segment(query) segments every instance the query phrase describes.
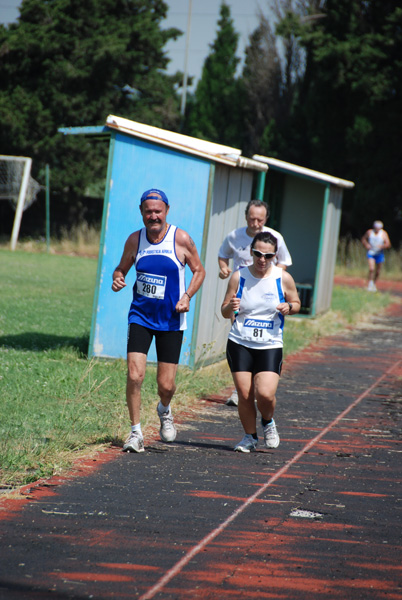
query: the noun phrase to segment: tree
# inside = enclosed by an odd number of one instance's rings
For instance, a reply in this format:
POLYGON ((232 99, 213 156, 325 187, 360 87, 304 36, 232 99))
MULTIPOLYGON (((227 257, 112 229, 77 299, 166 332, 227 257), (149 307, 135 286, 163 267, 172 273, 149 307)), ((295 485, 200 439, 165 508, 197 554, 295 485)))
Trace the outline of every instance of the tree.
POLYGON ((322 17, 321 7, 325 0, 273 0, 273 11, 276 22, 275 32, 277 37, 276 43, 281 46, 281 59, 282 78, 277 119, 270 137, 275 148, 273 153, 290 162, 300 162, 300 157, 303 155, 306 136, 304 120, 300 118, 297 109, 300 103, 300 93, 305 81, 308 55, 302 41, 302 34, 308 23, 313 22, 322 17))
POLYGON ((395 243, 399 243, 402 218, 402 148, 400 142, 402 127, 401 97, 402 85, 402 9, 391 0, 326 0, 323 11, 325 18, 307 24, 300 36, 307 53, 307 65, 299 102, 294 111, 308 133, 305 144, 300 153, 309 166, 355 181, 356 189, 350 205, 344 208, 345 222, 355 236, 360 236, 375 218, 379 218, 384 221, 395 243))
POLYGON ((259 19, 260 23, 256 30, 250 35, 249 44, 246 49, 246 57, 242 75, 243 99, 244 137, 243 147, 244 153, 248 155, 255 153, 272 153, 274 143, 272 137, 279 111, 282 80, 281 66, 276 46, 276 39, 272 31, 267 18, 260 12, 259 19))
POLYGON ((293 122, 292 113, 297 99, 299 87, 304 75, 305 61, 305 52, 300 41, 301 20, 316 10, 317 0, 273 0, 270 19, 261 12, 259 16, 260 24, 250 37, 250 43, 246 50, 246 58, 243 73, 245 124, 246 136, 244 147, 247 154, 256 152, 293 160, 298 156, 292 152, 295 138, 301 133, 293 122), (274 34, 269 21, 275 21, 276 25, 274 34))
POLYGON ((23 0, 18 23, 0 27, 0 145, 4 154, 23 154, 33 157, 36 170, 42 169, 46 163, 50 164, 52 176, 52 194, 58 194, 65 207, 78 218, 85 188, 92 179, 105 176, 106 152, 81 138, 65 137, 58 133, 58 127, 104 124, 106 116, 111 113, 155 125, 174 129, 179 123, 179 105, 174 89, 175 78, 164 74, 168 61, 163 48, 169 39, 178 37, 181 33, 176 29, 163 30, 160 26, 167 13, 167 4, 161 0, 52 0, 23 0))
POLYGON ((239 114, 240 108, 236 70, 240 59, 236 55, 238 35, 234 28, 229 6, 222 3, 220 10, 220 16, 216 38, 211 46, 211 50, 205 61, 202 71, 202 75, 199 81, 193 98, 189 104, 189 114, 186 127, 186 132, 193 136, 215 142, 238 147, 241 141, 239 130, 239 114))

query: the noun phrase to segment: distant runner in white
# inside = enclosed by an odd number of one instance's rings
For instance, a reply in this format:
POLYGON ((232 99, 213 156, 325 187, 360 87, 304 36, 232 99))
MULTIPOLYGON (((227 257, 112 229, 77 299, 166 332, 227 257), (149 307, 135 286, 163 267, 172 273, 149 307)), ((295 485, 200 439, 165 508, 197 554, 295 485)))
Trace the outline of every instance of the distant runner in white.
POLYGON ((368 269, 369 267, 368 280, 368 291, 375 292, 377 291, 376 282, 379 277, 382 265, 385 261, 384 250, 390 248, 391 246, 390 240, 387 232, 383 229, 383 225, 382 221, 375 221, 372 228, 366 231, 361 240, 367 251, 368 269))

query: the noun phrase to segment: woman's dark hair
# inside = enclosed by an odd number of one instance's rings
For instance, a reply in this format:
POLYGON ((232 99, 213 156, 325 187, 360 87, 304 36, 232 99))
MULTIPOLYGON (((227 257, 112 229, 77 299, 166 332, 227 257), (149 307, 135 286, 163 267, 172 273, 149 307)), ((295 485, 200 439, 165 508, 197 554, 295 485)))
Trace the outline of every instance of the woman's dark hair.
POLYGON ((278 243, 277 238, 271 234, 272 233, 266 231, 262 231, 262 232, 257 233, 253 239, 251 244, 251 248, 253 249, 257 241, 260 241, 264 243, 269 243, 273 245, 276 253, 278 245, 278 243))

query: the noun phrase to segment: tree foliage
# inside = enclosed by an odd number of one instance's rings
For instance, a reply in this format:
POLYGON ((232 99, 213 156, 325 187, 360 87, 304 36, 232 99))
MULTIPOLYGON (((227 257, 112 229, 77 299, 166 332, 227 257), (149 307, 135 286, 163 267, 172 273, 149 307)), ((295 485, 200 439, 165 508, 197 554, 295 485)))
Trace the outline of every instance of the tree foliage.
POLYGON ((323 18, 317 21, 310 20, 301 32, 301 42, 307 51, 307 64, 298 102, 294 108, 295 123, 299 128, 304 123, 307 134, 299 151, 308 165, 355 181, 356 187, 351 206, 344 206, 347 227, 357 236, 376 218, 381 218, 399 239, 402 219, 402 148, 400 142, 402 127, 401 95, 402 79, 402 9, 391 0, 327 0, 323 9, 323 18), (399 220, 399 235, 395 226, 395 219, 399 220))
POLYGON ((63 192, 64 201, 71 207, 96 174, 103 178, 105 173, 105 151, 101 151, 81 138, 63 137, 57 130, 61 127, 104 124, 107 114, 116 114, 158 126, 164 126, 173 129, 178 125, 178 103, 174 90, 175 79, 163 73, 169 61, 163 49, 166 42, 181 33, 175 29, 161 30, 161 24, 167 13, 167 4, 161 0, 78 0, 23 0, 18 22, 7 27, 0 26, 0 143, 2 153, 32 156, 37 171, 47 163, 51 166, 53 194, 63 192))
POLYGON ((220 10, 220 16, 216 38, 211 46, 211 50, 204 63, 202 74, 195 91, 194 97, 189 104, 189 116, 187 120, 186 130, 190 135, 211 141, 238 147, 241 141, 239 117, 240 106, 239 87, 236 77, 236 71, 240 59, 236 55, 239 34, 235 31, 228 4, 222 3, 220 10))
MULTIPOLYGON (((184 132, 197 137, 241 148, 246 155, 262 153, 354 181, 356 190, 344 199, 342 231, 359 237, 376 217, 384 221, 395 246, 399 243, 402 220, 402 97, 402 6, 393 0, 271 0, 269 14, 260 13, 259 25, 249 38, 242 75, 236 75, 240 59, 236 56, 238 39, 228 5, 222 2, 215 40, 205 61, 195 93, 189 100, 184 132)), ((179 105, 174 86, 180 84, 180 74, 169 78, 165 72, 168 61, 163 46, 181 33, 175 29, 161 29, 168 8, 163 0, 23 0, 19 22, 6 28, 0 25, 0 143, 2 153, 33 156, 36 169, 50 163, 53 191, 57 191, 65 206, 74 208, 76 218, 80 217, 80 198, 89 182, 105 174, 106 151, 73 136, 61 137, 58 127, 103 124, 109 112, 175 131, 179 126, 179 105)))
MULTIPOLYGON (((359 237, 375 218, 383 219, 390 231, 395 245, 399 245, 402 220, 402 147, 400 143, 402 128, 401 94, 402 78, 402 8, 390 0, 276 0, 275 5, 277 44, 280 38, 282 49, 282 78, 277 110, 275 100, 267 98, 263 117, 255 99, 256 117, 253 123, 265 128, 259 144, 264 152, 285 160, 355 181, 355 192, 346 196, 343 209, 342 233, 348 232, 359 237)), ((249 76, 246 70, 244 74, 250 96, 250 85, 255 88, 254 97, 258 96, 258 78, 249 76)), ((259 60, 268 59, 268 52, 261 49, 259 60)), ((253 73, 256 67, 246 62, 246 66, 253 73)), ((259 30, 264 25, 261 17, 259 30)))
POLYGON ((274 149, 274 143, 271 139, 271 133, 274 128, 280 112, 280 102, 282 82, 282 72, 276 44, 276 38, 272 31, 268 19, 260 12, 259 25, 255 31, 250 35, 249 44, 246 49, 245 63, 242 74, 243 96, 243 107, 244 135, 243 149, 246 155, 257 153, 271 153, 274 149))

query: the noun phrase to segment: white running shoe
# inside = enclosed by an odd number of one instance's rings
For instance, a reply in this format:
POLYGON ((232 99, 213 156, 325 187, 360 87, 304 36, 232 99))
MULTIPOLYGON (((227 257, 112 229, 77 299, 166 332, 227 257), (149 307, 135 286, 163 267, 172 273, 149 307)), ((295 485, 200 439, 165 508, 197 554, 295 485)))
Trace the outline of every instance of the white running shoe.
POLYGON ((276 426, 275 422, 272 418, 272 422, 267 424, 268 425, 263 426, 264 432, 264 440, 266 448, 276 448, 279 446, 280 440, 278 432, 276 426))
POLYGON ((176 437, 177 433, 172 413, 169 406, 169 411, 164 413, 160 414, 157 408, 157 412, 161 423, 160 434, 161 440, 166 443, 169 443, 174 441, 176 437))
POLYGON ((237 451, 245 453, 249 453, 255 451, 258 443, 258 439, 252 438, 254 437, 250 434, 245 434, 241 441, 234 447, 234 450, 237 451))
POLYGON ((375 285, 374 281, 369 281, 367 289, 368 291, 375 292, 377 291, 376 285, 375 285))
POLYGON ((231 395, 226 402, 226 405, 231 406, 238 406, 238 394, 236 388, 232 393, 231 395))
POLYGON ((126 440, 123 447, 123 451, 130 452, 134 452, 138 453, 140 452, 144 452, 144 443, 142 435, 135 431, 130 433, 130 434, 126 440))

